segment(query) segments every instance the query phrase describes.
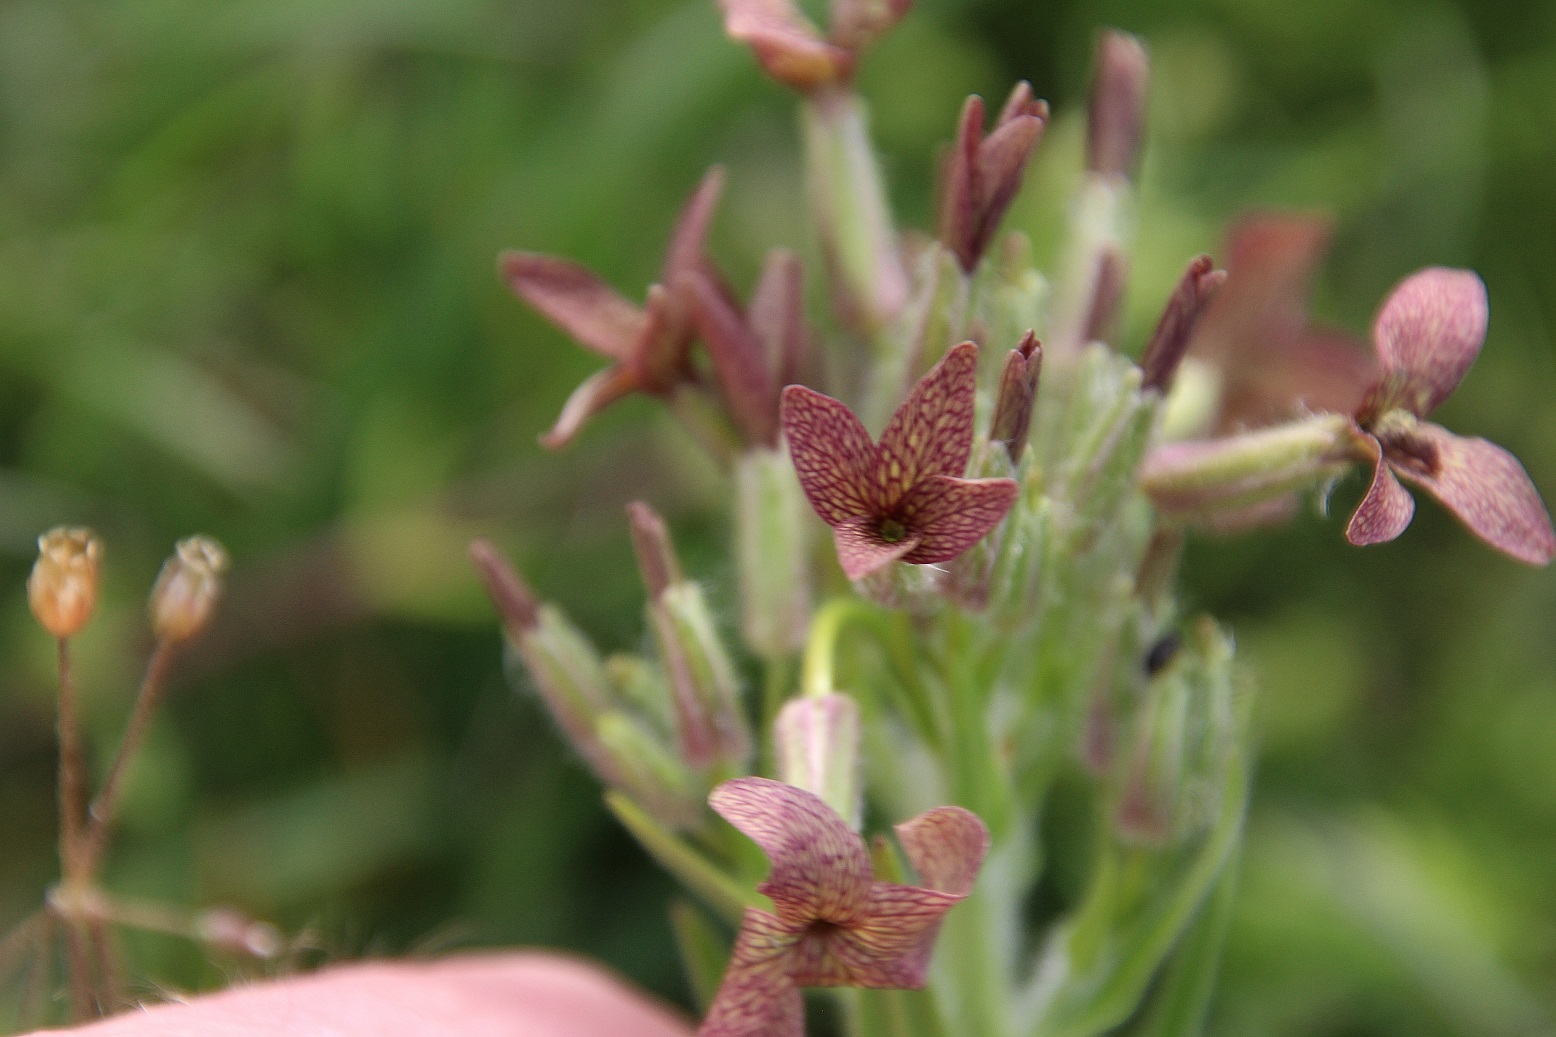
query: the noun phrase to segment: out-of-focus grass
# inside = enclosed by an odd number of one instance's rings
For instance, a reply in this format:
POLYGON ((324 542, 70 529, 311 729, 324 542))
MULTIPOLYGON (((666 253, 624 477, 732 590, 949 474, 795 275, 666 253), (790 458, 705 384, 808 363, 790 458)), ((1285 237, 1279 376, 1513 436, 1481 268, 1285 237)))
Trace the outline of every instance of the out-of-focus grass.
MULTIPOLYGON (((91 522, 109 541, 104 607, 79 647, 93 744, 111 747, 143 652, 140 598, 175 537, 203 529, 235 555, 232 598, 214 635, 185 661, 178 691, 137 771, 109 881, 122 892, 188 904, 231 902, 349 954, 471 944, 545 943, 599 955, 658 991, 683 998, 662 909, 670 889, 602 815, 592 784, 558 747, 539 712, 504 686, 496 627, 462 559, 468 535, 491 533, 608 648, 639 644, 640 602, 619 505, 645 494, 674 518, 692 570, 729 602, 718 486, 676 429, 648 404, 621 406, 560 458, 533 441, 593 361, 513 301, 493 276, 493 256, 505 245, 569 254, 633 293, 653 274, 674 208, 709 162, 732 173, 713 248, 743 282, 769 243, 804 246, 790 105, 720 33, 712 2, 16 0, 0 10, 0 571, 14 591, 0 608, 0 928, 27 913, 53 875, 50 651, 26 614, 21 587, 36 533, 55 522, 91 522)), ((1195 542, 1187 560, 1194 600, 1231 620, 1266 687, 1265 746, 1247 863, 1213 1029, 1222 1034, 1520 1034, 1546 1031, 1556 1013, 1556 638, 1556 578, 1494 557, 1426 501, 1400 544, 1360 552, 1344 546, 1335 517, 1230 542, 1195 542)), ((1138 342, 1186 257, 1217 246, 1227 218, 1250 204, 1329 209, 1340 228, 1314 302, 1319 317, 1360 330, 1392 281, 1429 262, 1475 266, 1490 284, 1493 319, 1488 351, 1441 416, 1445 424, 1513 447, 1548 494, 1556 494, 1556 191, 1556 10, 1548 4, 1234 0, 924 3, 864 71, 899 213, 929 223, 935 156, 967 91, 999 96, 1020 76, 1056 103, 1056 119, 1012 219, 1053 250, 1078 155, 1081 100, 1093 27, 1113 23, 1146 35, 1158 68, 1127 333, 1138 342)), ((211 985, 223 977, 176 941, 131 940, 137 974, 173 985, 211 985)), ((1331 510, 1342 517, 1360 493, 1356 481, 1338 487, 1331 510)))

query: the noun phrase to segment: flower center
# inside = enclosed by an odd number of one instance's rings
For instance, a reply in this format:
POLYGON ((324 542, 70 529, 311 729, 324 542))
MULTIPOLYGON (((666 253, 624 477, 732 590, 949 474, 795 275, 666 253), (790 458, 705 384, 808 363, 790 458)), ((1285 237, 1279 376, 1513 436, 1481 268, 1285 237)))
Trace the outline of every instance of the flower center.
POLYGON ((878 533, 882 540, 889 544, 895 544, 901 542, 907 535, 907 527, 897 520, 892 518, 886 518, 881 521, 878 528, 878 533))

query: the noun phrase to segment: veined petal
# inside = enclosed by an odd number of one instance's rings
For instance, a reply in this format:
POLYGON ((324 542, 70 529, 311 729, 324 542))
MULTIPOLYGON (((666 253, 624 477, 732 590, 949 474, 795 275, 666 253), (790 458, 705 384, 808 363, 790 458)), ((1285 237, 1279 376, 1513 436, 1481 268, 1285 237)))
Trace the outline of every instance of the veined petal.
POLYGON ((1350 520, 1346 532, 1347 541, 1356 546, 1365 546, 1395 540, 1408 526, 1414 514, 1414 500, 1395 477, 1390 466, 1383 456, 1381 444, 1373 437, 1366 440, 1368 452, 1375 454, 1374 462, 1375 468, 1371 486, 1350 520))
POLYGON ((844 520, 833 527, 835 547, 841 567, 850 580, 858 580, 907 555, 919 547, 922 537, 910 531, 900 541, 888 542, 880 536, 877 519, 867 517, 844 520))
MULTIPOLYGON (((934 934, 945 913, 965 897, 959 895, 926 888, 877 882, 873 885, 867 913, 857 924, 831 933, 831 954, 846 967, 850 984, 870 988, 921 988, 927 980, 927 967, 934 934)), ((812 985, 796 971, 795 978, 800 985, 812 985)))
POLYGON ((819 920, 839 925, 851 924, 864 911, 873 879, 869 857, 863 839, 815 794, 768 778, 744 777, 721 783, 708 797, 712 808, 760 847, 773 864, 769 878, 758 888, 772 900, 782 922, 794 930, 819 920))
POLYGON ((789 974, 796 935, 776 917, 754 908, 746 910, 725 976, 696 1037, 803 1037, 803 1001, 789 974))
POLYGON ((921 481, 936 475, 960 477, 965 473, 972 446, 976 383, 977 345, 965 341, 949 350, 939 363, 920 380, 894 414, 881 437, 874 481, 877 504, 882 512, 892 511, 921 481))
MULTIPOLYGON (((962 897, 970 892, 989 846, 990 836, 985 824, 972 812, 956 806, 946 806, 930 810, 895 827, 899 842, 923 886, 962 897)), ((911 978, 926 976, 940 924, 936 921, 923 932, 916 947, 904 956, 897 969, 911 978)))
POLYGON ((806 387, 790 385, 782 394, 781 421, 801 487, 818 515, 833 527, 849 519, 876 514, 869 478, 876 465, 876 449, 863 425, 844 404, 806 387))
POLYGON ((1482 438, 1459 437, 1430 422, 1421 422, 1411 433, 1432 446, 1436 462, 1431 471, 1422 471, 1417 465, 1399 465, 1398 474, 1429 492, 1487 544, 1528 565, 1547 565, 1556 557, 1556 538, 1547 509, 1523 466, 1510 452, 1482 438))
POLYGON ((894 826, 899 842, 922 883, 928 888, 959 895, 969 893, 989 847, 990 835, 986 826, 975 813, 960 807, 943 805, 894 826))
POLYGON ((568 443, 588 419, 616 401, 641 388, 636 375, 624 365, 617 364, 596 373, 581 383, 569 397, 552 429, 540 437, 541 444, 549 449, 560 449, 568 443))
POLYGON ((499 257, 500 274, 516 294, 581 345, 608 358, 621 361, 629 356, 644 320, 642 310, 624 298, 599 277, 579 264, 549 256, 509 250, 499 257))
POLYGON ((1484 283, 1473 271, 1431 267, 1406 277, 1391 293, 1380 310, 1374 326, 1374 340, 1382 370, 1380 412, 1399 405, 1422 417, 1429 413, 1449 396, 1473 363, 1483 345, 1489 318, 1489 307, 1484 283))
POLYGON ((852 56, 847 50, 826 41, 790 0, 719 0, 725 19, 726 32, 734 39, 749 45, 769 76, 796 89, 807 90, 837 80, 852 68, 852 56))
POLYGON ((663 281, 673 286, 680 274, 702 270, 704 263, 704 243, 723 188, 724 174, 722 167, 714 166, 707 171, 696 189, 682 208, 673 231, 663 267, 663 281))
POLYGON ((906 562, 921 564, 943 561, 960 555, 988 534, 1008 513, 1018 494, 1018 485, 1011 479, 971 480, 935 475, 917 485, 899 509, 903 524, 920 538, 917 547, 903 558, 906 562))

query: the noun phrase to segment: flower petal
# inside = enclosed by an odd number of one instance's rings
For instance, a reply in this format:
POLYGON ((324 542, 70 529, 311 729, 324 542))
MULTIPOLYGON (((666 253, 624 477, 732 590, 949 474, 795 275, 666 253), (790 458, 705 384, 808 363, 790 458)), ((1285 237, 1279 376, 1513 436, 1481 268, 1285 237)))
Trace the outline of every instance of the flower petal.
POLYGON ((1408 276, 1392 291, 1380 310, 1374 326, 1374 340, 1382 370, 1380 411, 1401 405, 1421 417, 1429 413, 1451 394, 1481 351, 1490 313, 1484 284, 1473 271, 1431 267, 1408 276))
POLYGON ((869 856, 862 838, 834 811, 817 796, 799 788, 765 778, 747 777, 723 782, 708 797, 712 808, 760 847, 773 864, 770 875, 759 889, 772 900, 784 925, 802 927, 817 920, 842 925, 851 924, 865 908, 872 880, 869 856))
POLYGON ((920 539, 917 547, 903 558, 906 562, 921 564, 943 561, 960 555, 988 534, 1008 513, 1018 494, 1018 485, 1011 479, 991 479, 971 480, 935 475, 919 484, 900 507, 902 522, 920 539))
POLYGON ((796 935, 776 917, 754 908, 747 910, 721 985, 699 1030, 696 1037, 803 1037, 803 1001, 789 974, 796 935))
POLYGON ((879 534, 877 520, 873 518, 847 519, 834 527, 834 541, 839 562, 846 576, 851 580, 861 579, 914 551, 920 544, 921 538, 911 533, 895 543, 886 542, 879 534))
POLYGON ((1369 437, 1365 442, 1367 451, 1375 454, 1375 469, 1371 486, 1350 520, 1346 532, 1346 538, 1352 545, 1363 546, 1392 541, 1408 527, 1414 512, 1414 500, 1395 477, 1390 465, 1383 459, 1381 446, 1376 439, 1369 437))
POLYGON ((509 250, 499 257, 499 268, 502 276, 516 294, 581 345, 608 358, 622 360, 630 354, 643 322, 643 311, 623 297, 596 275, 579 264, 549 256, 509 250))
POLYGON ((676 287, 690 305, 692 318, 706 347, 728 412, 749 445, 776 446, 778 432, 777 411, 777 393, 763 355, 763 345, 745 319, 704 274, 693 272, 682 275, 676 287))
POLYGON ((704 246, 708 229, 713 217, 723 188, 724 174, 722 167, 714 166, 707 171, 697 187, 682 208, 672 233, 663 268, 663 282, 673 286, 680 274, 701 271, 704 266, 704 246))
POLYGON ((869 479, 875 467, 877 453, 864 426, 843 403, 802 386, 788 386, 782 394, 781 421, 800 484, 816 513, 833 527, 851 518, 872 515, 876 511, 869 479))
POLYGON ((773 249, 769 253, 753 292, 748 313, 748 322, 762 343, 770 376, 778 387, 805 380, 810 348, 810 333, 804 318, 804 284, 802 264, 795 254, 783 249, 773 249))
MULTIPOLYGON (((990 835, 984 823, 972 812, 956 806, 946 806, 933 809, 894 827, 899 841, 923 886, 962 897, 970 892, 990 844, 990 835)), ((902 958, 899 969, 909 977, 926 976, 939 926, 937 921, 923 932, 916 947, 902 958)))
POLYGON ((964 896, 970 891, 990 844, 990 835, 986 826, 976 814, 961 807, 945 806, 933 809, 895 826, 899 843, 922 883, 929 888, 964 896))
POLYGON ((876 501, 883 512, 892 511, 917 484, 934 475, 961 477, 964 473, 971 453, 976 387, 977 346, 965 341, 949 350, 939 363, 922 378, 896 410, 881 438, 875 476, 876 501))
POLYGON ((623 365, 617 364, 596 373, 581 383, 569 397, 552 429, 540 437, 541 444, 549 449, 560 449, 574 437, 585 421, 616 401, 640 388, 639 381, 633 372, 623 365))
MULTIPOLYGON (((927 968, 934 936, 945 913, 965 897, 961 895, 919 887, 878 882, 872 887, 867 912, 857 924, 830 933, 830 954, 846 969, 849 985, 873 988, 922 988, 927 980, 927 968)), ((801 985, 823 985, 795 968, 794 981, 801 985)))
POLYGON ((720 0, 728 35, 750 47, 768 75, 789 86, 804 91, 835 81, 852 69, 852 57, 847 50, 826 41, 790 0, 720 0))
POLYGON ((1548 565, 1556 556, 1556 535, 1541 497, 1520 462, 1506 450, 1482 438, 1459 437, 1432 423, 1421 422, 1412 434, 1433 446, 1437 461, 1430 472, 1402 464, 1396 469, 1399 475, 1428 491, 1481 539, 1509 556, 1530 565, 1548 565))

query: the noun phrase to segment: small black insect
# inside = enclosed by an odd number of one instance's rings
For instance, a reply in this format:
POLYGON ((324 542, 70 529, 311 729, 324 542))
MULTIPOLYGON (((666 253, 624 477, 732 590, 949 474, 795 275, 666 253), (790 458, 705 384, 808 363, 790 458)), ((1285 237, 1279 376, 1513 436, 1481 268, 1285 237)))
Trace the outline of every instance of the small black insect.
POLYGON ((1182 637, 1177 631, 1171 631, 1158 639, 1147 652, 1143 661, 1144 674, 1148 677, 1154 677, 1164 669, 1174 658, 1182 645, 1182 637))

